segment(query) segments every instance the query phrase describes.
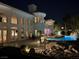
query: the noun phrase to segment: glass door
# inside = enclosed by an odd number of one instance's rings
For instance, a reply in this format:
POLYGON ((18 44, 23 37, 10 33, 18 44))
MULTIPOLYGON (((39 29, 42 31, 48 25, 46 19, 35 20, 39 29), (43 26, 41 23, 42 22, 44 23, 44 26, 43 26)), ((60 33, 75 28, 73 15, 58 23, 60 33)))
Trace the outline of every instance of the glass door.
POLYGON ((6 42, 7 38, 7 30, 0 30, 0 43, 2 43, 6 42))
POLYGON ((3 30, 3 36, 2 34, 3 38, 3 42, 6 42, 7 38, 7 30, 3 30))
POLYGON ((17 30, 13 29, 11 31, 11 41, 15 41, 18 37, 18 35, 17 30))
POLYGON ((0 44, 2 41, 2 31, 0 29, 0 44))

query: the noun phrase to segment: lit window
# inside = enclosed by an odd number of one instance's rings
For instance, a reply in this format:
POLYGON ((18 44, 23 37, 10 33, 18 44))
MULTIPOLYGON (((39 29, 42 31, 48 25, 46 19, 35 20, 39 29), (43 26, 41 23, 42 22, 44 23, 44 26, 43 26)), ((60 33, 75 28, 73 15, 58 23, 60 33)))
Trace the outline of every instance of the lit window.
POLYGON ((15 32, 15 36, 18 36, 18 34, 16 30, 15 32))
POLYGON ((6 24, 7 20, 7 17, 3 16, 2 18, 2 22, 5 22, 6 24))
POLYGON ((24 32, 22 28, 21 31, 21 38, 24 38, 24 32))
POLYGON ((5 22, 6 24, 7 20, 7 17, 5 16, 0 16, 0 22, 5 22))
POLYGON ((5 42, 7 39, 7 30, 3 30, 3 41, 5 42))
POLYGON ((0 30, 0 43, 3 42, 1 43, 6 42, 7 38, 7 30, 0 30))
POLYGON ((11 19, 11 23, 13 24, 17 24, 17 19, 14 15, 11 19))
POLYGON ((17 38, 18 34, 17 27, 11 27, 12 31, 11 29, 11 35, 13 39, 13 37, 17 38))
POLYGON ((34 22, 37 23, 37 17, 35 17, 34 22))
POLYGON ((11 32, 12 37, 13 37, 15 32, 14 31, 13 29, 11 32))
POLYGON ((18 36, 18 31, 16 30, 11 30, 11 35, 13 40, 14 37, 16 39, 18 36))
POLYGON ((40 22, 40 17, 37 17, 37 20, 39 24, 40 22))
POLYGON ((36 23, 40 23, 40 17, 35 17, 34 22, 36 23))
POLYGON ((2 34, 0 29, 0 44, 2 40, 2 34))

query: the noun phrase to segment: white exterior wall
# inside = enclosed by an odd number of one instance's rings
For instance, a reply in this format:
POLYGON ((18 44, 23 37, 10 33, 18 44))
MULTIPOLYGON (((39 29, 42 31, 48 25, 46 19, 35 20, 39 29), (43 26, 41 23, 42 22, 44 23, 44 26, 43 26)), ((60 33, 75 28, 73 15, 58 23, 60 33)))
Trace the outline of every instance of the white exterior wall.
POLYGON ((24 38, 22 39, 26 39, 26 30, 29 32, 28 30, 31 28, 27 26, 29 25, 30 27, 29 21, 33 20, 34 16, 30 14, 17 9, 9 6, 2 3, 0 3, 0 15, 8 16, 7 17, 7 23, 0 22, 0 27, 1 35, 2 39, 1 42, 0 43, 4 43, 2 40, 5 40, 3 38, 3 31, 6 30, 7 30, 7 40, 4 42, 11 42, 11 40, 17 41, 18 40, 22 40, 21 35, 21 30, 23 27, 24 38), (12 40, 11 33, 11 27, 16 27, 18 32, 18 36, 16 40, 15 36, 12 40), (17 24, 12 24, 11 21, 12 16, 15 16, 17 19, 17 24), (21 25, 20 23, 21 19, 22 18, 24 19, 22 21, 25 23, 21 25), (28 24, 26 24, 27 21, 28 24))

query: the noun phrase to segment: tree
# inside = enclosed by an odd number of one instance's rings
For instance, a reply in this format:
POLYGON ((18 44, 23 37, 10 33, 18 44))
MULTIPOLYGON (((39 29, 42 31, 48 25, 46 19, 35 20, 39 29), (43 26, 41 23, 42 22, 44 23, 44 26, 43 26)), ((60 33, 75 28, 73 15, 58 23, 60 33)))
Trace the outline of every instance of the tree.
POLYGON ((31 13, 35 12, 36 10, 37 12, 37 6, 35 4, 31 4, 29 5, 28 6, 28 11, 31 13))
POLYGON ((57 22, 55 22, 54 25, 54 30, 56 31, 60 30, 61 24, 57 22))
POLYGON ((76 16, 66 15, 67 16, 63 17, 63 19, 66 30, 72 29, 73 30, 79 30, 79 16, 77 14, 76 16))
POLYGON ((79 16, 75 16, 74 18, 75 22, 75 29, 78 30, 79 30, 79 16))
POLYGON ((71 20, 71 16, 69 15, 67 15, 63 17, 64 25, 65 29, 68 30, 68 29, 73 27, 72 26, 73 21, 71 20))

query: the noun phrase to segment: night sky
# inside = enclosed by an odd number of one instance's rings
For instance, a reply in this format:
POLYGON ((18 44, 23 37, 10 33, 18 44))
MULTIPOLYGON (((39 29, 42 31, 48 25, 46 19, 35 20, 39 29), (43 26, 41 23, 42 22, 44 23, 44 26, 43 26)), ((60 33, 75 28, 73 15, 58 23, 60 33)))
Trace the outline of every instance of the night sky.
POLYGON ((75 15, 79 15, 79 1, 77 0, 0 0, 1 1, 5 3, 6 4, 10 5, 14 7, 22 10, 27 12, 28 10, 27 11, 27 6, 30 4, 36 4, 38 7, 38 11, 45 12, 47 14, 46 18, 50 18, 54 19, 58 21, 61 21, 62 20, 62 16, 63 17, 67 14, 75 15))

